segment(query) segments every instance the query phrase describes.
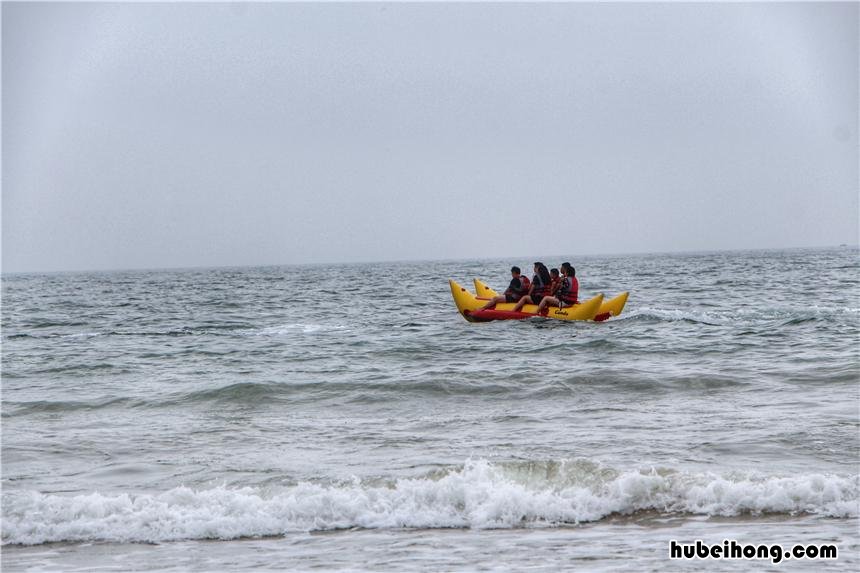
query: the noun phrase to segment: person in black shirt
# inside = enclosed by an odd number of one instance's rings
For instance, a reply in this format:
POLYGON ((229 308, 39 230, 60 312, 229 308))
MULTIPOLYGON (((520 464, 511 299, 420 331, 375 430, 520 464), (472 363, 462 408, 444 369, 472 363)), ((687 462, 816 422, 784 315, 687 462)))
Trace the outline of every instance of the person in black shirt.
POLYGON ((521 275, 520 267, 514 266, 511 269, 512 278, 508 288, 504 293, 493 298, 479 310, 484 310, 494 307, 497 303, 510 302, 508 303, 516 302, 529 291, 529 281, 527 277, 521 275))
POLYGON ((539 304, 542 298, 548 294, 551 286, 551 278, 548 268, 541 262, 534 262, 534 269, 535 274, 530 286, 529 293, 521 298, 513 310, 520 311, 525 304, 539 304))

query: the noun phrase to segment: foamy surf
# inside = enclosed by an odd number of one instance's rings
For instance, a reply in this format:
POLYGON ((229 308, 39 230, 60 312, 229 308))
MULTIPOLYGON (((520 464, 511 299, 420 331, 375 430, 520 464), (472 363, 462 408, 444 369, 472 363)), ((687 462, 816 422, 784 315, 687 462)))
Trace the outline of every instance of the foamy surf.
POLYGON ((796 324, 814 320, 832 320, 844 315, 858 314, 858 309, 850 307, 833 307, 810 304, 805 304, 794 307, 784 306, 764 306, 760 308, 736 308, 729 310, 705 310, 671 309, 641 306, 627 310, 620 316, 613 319, 617 321, 646 320, 661 322, 684 322, 714 326, 765 326, 777 323, 784 325, 796 324))
POLYGON ((214 488, 197 490, 181 486, 157 495, 101 494, 66 496, 26 491, 4 493, 2 543, 27 545, 64 541, 158 542, 193 539, 231 539, 301 532, 358 528, 382 529, 405 528, 481 528, 548 527, 597 521, 612 516, 647 511, 681 515, 728 516, 768 514, 807 514, 837 518, 857 517, 860 506, 860 477, 817 474, 779 476, 748 472, 723 474, 677 472, 666 468, 620 472, 586 461, 523 463, 495 463, 472 460, 463 466, 413 479, 332 484, 304 483, 276 488, 214 488))
POLYGON ((348 329, 345 325, 329 324, 307 323, 290 323, 263 328, 258 330, 248 331, 248 334, 256 336, 274 337, 297 333, 306 334, 325 333, 334 330, 343 331, 348 329))

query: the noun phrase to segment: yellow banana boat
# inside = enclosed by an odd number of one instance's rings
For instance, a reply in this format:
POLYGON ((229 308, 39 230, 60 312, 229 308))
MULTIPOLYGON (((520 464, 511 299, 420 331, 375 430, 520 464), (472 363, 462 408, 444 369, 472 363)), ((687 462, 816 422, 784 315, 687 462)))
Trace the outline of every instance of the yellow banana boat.
MULTIPOLYGON (((470 322, 480 322, 493 320, 514 319, 523 319, 538 316, 563 320, 593 320, 600 309, 603 301, 603 295, 599 294, 591 299, 578 304, 560 309, 556 307, 548 307, 546 314, 537 314, 538 305, 528 304, 519 311, 514 311, 515 303, 499 303, 492 309, 480 310, 487 302, 486 298, 480 298, 453 280, 448 280, 454 300, 461 315, 470 322)), ((493 291, 484 285, 489 291, 493 291)))
MULTIPOLYGON (((610 299, 604 299, 593 320, 598 321, 604 321, 611 317, 620 315, 628 299, 629 292, 623 292, 618 295, 610 299)), ((491 288, 485 283, 479 279, 475 278, 474 281, 475 290, 477 298, 491 299, 499 294, 491 288)))

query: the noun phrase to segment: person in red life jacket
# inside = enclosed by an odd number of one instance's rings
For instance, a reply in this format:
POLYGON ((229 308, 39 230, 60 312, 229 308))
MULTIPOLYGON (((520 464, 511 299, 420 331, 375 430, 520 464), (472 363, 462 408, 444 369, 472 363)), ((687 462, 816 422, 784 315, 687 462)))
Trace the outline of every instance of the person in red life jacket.
POLYGON ((549 291, 549 295, 555 296, 561 283, 561 278, 558 269, 554 268, 550 269, 551 283, 549 291))
POLYGON ((534 262, 534 274, 528 294, 521 298, 513 310, 520 311, 525 304, 539 304, 542 298, 548 294, 551 283, 551 276, 546 266, 541 262, 534 262))
POLYGON ((511 269, 512 278, 508 288, 504 293, 493 298, 483 307, 478 310, 484 310, 494 307, 496 304, 506 302, 510 303, 517 302, 525 295, 529 292, 530 282, 528 278, 521 275, 520 267, 514 266, 511 269))
POLYGON ((561 282, 557 295, 544 297, 539 304, 538 313, 541 314, 547 312, 547 307, 551 305, 561 308, 568 307, 577 304, 579 286, 578 281, 575 275, 575 270, 568 261, 561 265, 564 276, 561 282))

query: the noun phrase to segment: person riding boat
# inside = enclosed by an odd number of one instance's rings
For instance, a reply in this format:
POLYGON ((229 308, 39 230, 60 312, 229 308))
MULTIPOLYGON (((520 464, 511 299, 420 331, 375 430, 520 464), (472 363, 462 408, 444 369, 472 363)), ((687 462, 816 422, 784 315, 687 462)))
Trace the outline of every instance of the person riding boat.
POLYGON ((547 311, 547 307, 551 305, 561 308, 572 306, 577 304, 579 286, 578 281, 575 275, 575 270, 568 261, 561 265, 564 276, 556 296, 548 296, 543 298, 540 303, 538 309, 538 313, 542 314, 547 311))
POLYGON ((493 298, 479 310, 485 310, 493 307, 497 304, 506 302, 511 303, 517 302, 530 291, 530 281, 526 276, 522 276, 520 268, 514 265, 511 269, 512 278, 508 288, 504 293, 493 298))
POLYGON ((560 286, 561 282, 561 277, 557 268, 550 269, 551 283, 549 290, 548 295, 555 296, 557 291, 560 286))
POLYGON ((527 295, 522 297, 514 308, 513 311, 520 311, 525 304, 539 304, 542 298, 548 294, 548 290, 551 285, 551 276, 546 266, 541 262, 534 262, 534 276, 532 280, 531 286, 527 295))

